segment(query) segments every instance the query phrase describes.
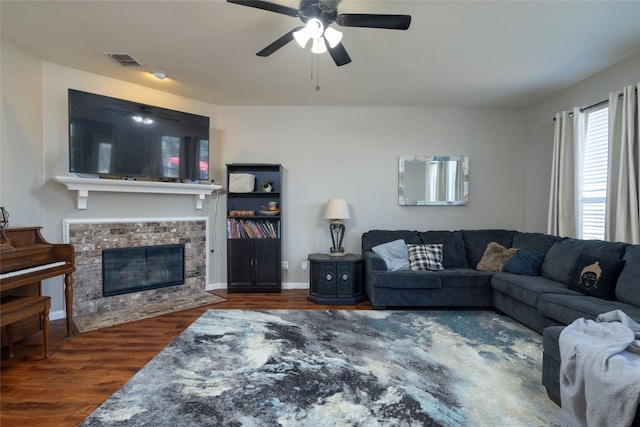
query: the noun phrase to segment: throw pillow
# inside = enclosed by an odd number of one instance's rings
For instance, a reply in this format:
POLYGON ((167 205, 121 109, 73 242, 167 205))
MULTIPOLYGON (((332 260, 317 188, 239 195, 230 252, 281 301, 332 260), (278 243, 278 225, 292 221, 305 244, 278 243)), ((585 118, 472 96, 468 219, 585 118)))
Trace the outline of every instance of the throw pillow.
POLYGON ((442 264, 443 254, 443 244, 426 244, 424 245, 412 244, 407 245, 411 270, 416 271, 428 270, 435 271, 445 270, 442 264))
POLYGON ((403 239, 398 239, 393 241, 377 245, 372 247, 372 251, 382 257, 385 262, 388 271, 410 270, 409 255, 407 245, 403 239))
POLYGON ((536 276, 541 275, 541 267, 544 260, 544 254, 518 249, 516 253, 504 264, 502 271, 521 275, 536 276))
POLYGON ((604 258, 595 257, 590 255, 580 254, 574 272, 573 279, 570 284, 569 288, 583 293, 587 295, 609 300, 615 300, 615 288, 618 277, 624 265, 624 261, 604 258))
POLYGON ((480 261, 477 263, 477 270, 488 271, 494 271, 498 272, 502 271, 504 264, 517 252, 517 248, 507 248, 495 242, 490 242, 487 246, 480 261))

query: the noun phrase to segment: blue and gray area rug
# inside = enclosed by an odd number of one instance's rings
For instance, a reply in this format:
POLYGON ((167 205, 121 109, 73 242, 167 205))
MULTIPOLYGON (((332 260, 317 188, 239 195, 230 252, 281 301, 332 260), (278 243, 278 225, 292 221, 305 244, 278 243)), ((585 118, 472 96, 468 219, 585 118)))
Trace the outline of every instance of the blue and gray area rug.
POLYGON ((82 426, 460 426, 540 426, 549 424, 558 408, 547 398, 540 380, 542 349, 540 336, 506 317, 483 311, 361 311, 271 310, 267 311, 209 310, 187 329, 83 422, 82 426))

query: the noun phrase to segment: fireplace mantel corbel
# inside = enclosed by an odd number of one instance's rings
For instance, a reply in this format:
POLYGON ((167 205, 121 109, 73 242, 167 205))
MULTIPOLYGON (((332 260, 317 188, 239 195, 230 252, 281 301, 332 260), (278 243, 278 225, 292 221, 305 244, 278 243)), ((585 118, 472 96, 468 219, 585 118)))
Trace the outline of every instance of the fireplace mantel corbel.
POLYGON ((202 209, 205 197, 214 191, 223 188, 218 184, 180 183, 145 181, 106 179, 100 178, 84 178, 64 176, 56 176, 53 180, 66 186, 68 190, 77 192, 77 209, 88 209, 88 202, 89 192, 101 191, 102 192, 124 192, 143 193, 166 194, 177 195, 182 194, 189 195, 193 195, 195 199, 195 209, 202 209))

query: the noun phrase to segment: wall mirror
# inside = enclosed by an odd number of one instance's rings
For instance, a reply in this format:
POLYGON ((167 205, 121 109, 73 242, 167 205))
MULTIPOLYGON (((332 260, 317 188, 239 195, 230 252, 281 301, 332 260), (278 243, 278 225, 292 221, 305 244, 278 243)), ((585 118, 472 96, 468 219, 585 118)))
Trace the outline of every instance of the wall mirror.
POLYGON ((407 206, 426 205, 468 205, 468 156, 400 156, 399 161, 399 205, 407 206))

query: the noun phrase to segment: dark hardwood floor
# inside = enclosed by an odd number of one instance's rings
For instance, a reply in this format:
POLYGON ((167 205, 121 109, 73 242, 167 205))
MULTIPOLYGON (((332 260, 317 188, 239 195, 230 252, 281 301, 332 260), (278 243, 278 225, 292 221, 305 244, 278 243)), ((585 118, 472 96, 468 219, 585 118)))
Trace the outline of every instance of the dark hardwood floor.
POLYGON ((0 423, 1 427, 20 426, 76 426, 117 390, 207 309, 372 309, 368 300, 357 305, 345 306, 316 305, 306 300, 307 290, 286 290, 279 294, 227 294, 225 290, 214 292, 226 298, 225 302, 196 308, 80 334, 70 339, 64 339, 65 321, 61 320, 51 322, 50 341, 50 358, 42 359, 42 333, 35 334, 15 344, 13 359, 2 358, 1 368, 0 423))

